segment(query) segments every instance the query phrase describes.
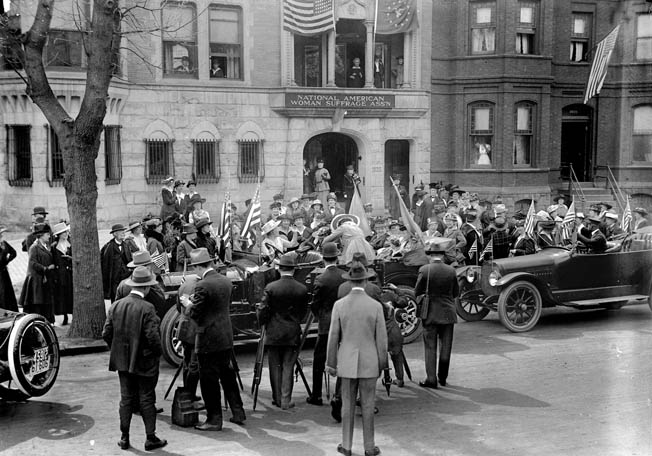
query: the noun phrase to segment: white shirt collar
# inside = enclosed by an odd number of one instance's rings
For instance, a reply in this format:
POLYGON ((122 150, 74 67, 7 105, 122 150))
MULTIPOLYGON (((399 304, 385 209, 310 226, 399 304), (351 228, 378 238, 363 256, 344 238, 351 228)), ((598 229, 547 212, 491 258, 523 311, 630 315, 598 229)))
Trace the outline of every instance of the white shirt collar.
POLYGON ((138 296, 144 299, 144 295, 141 291, 132 289, 130 292, 130 294, 133 294, 138 296))

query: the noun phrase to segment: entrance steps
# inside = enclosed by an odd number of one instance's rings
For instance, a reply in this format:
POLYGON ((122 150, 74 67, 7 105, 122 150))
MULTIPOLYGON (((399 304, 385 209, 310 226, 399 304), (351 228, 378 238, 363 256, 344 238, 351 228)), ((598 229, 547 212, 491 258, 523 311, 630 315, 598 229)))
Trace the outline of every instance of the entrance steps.
MULTIPOLYGON (((600 186, 596 187, 593 182, 581 182, 579 183, 584 196, 584 209, 587 210, 590 205, 599 203, 600 202, 605 202, 611 204, 616 210, 620 210, 614 196, 610 189, 600 186)), ((576 202, 577 207, 582 201, 582 194, 576 189, 574 189, 573 197, 576 202)))

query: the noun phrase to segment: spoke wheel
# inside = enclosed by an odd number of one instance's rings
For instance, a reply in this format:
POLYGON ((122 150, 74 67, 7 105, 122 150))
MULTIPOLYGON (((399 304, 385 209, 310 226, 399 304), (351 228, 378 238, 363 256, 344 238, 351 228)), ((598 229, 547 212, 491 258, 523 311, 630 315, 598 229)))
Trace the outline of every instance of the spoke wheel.
POLYGON ((399 312, 396 312, 395 318, 401 330, 405 344, 411 343, 419 337, 423 330, 421 321, 417 314, 417 306, 413 288, 405 285, 398 285, 398 287, 401 291, 408 299, 408 303, 406 307, 399 312))
POLYGON ((490 309, 477 303, 485 298, 481 290, 475 290, 469 293, 462 293, 459 299, 456 300, 456 312, 461 319, 471 322, 475 321, 479 321, 485 318, 490 313, 490 309), (473 298, 473 301, 468 300, 463 297, 468 294, 473 298))
POLYGON ((526 281, 518 281, 511 284, 501 292, 498 301, 498 312, 501 323, 508 329, 513 332, 523 332, 528 331, 536 325, 542 313, 542 299, 539 291, 533 283, 526 281))
POLYGON ((182 343, 178 338, 178 332, 180 315, 177 310, 176 306, 172 306, 165 315, 161 323, 161 330, 162 352, 164 359, 173 367, 177 367, 182 363, 183 357, 183 347, 182 343))

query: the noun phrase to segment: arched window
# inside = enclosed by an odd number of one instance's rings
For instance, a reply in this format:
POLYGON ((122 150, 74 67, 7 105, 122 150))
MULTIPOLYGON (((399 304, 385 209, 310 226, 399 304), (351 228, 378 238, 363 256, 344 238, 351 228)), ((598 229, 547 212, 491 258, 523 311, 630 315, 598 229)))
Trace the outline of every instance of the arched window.
POLYGON ((263 149, 264 135, 262 130, 255 122, 247 121, 237 131, 236 136, 238 147, 238 166, 237 171, 239 182, 244 183, 250 183, 263 182, 265 175, 264 156, 263 149))
POLYGON ((642 105, 634 108, 633 113, 633 150, 633 160, 637 161, 652 162, 652 105, 642 105))
POLYGON ((535 111, 536 105, 530 102, 520 102, 515 105, 514 124, 513 162, 514 165, 532 166, 533 162, 535 140, 534 139, 535 111))
POLYGON ((492 154, 494 134, 494 104, 486 102, 478 102, 469 105, 469 161, 471 165, 492 166, 492 154))
POLYGON ((145 176, 148 184, 160 184, 163 179, 174 175, 174 167, 173 146, 174 136, 172 131, 168 124, 161 120, 156 120, 148 125, 144 131, 144 140, 146 147, 145 162, 145 176))

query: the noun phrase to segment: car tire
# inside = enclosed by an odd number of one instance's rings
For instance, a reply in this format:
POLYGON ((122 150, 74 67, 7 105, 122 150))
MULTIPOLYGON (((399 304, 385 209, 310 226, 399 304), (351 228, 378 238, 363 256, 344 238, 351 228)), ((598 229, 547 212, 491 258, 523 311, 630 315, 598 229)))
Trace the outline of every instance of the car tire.
POLYGON ((537 324, 542 312, 542 298, 540 292, 534 284, 528 281, 516 281, 505 288, 500 294, 498 300, 498 308, 499 318, 502 324, 509 330, 516 333, 529 331, 537 324))
POLYGON ((177 367, 182 363, 183 355, 183 349, 181 341, 177 340, 178 327, 180 315, 175 305, 166 312, 161 323, 161 337, 162 353, 164 360, 173 367, 177 367))
POLYGON ((422 322, 417 313, 417 305, 413 287, 405 285, 396 285, 401 290, 401 294, 405 295, 408 299, 408 303, 405 309, 405 313, 401 313, 402 315, 401 321, 396 320, 402 332, 404 344, 408 344, 419 338, 423 330, 422 322))
POLYGON ((490 310, 489 308, 479 306, 478 304, 463 300, 461 296, 460 298, 456 300, 456 312, 459 317, 466 321, 471 322, 480 321, 486 317, 489 314, 490 310))

